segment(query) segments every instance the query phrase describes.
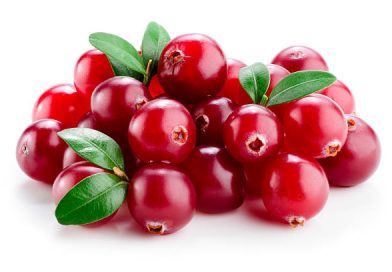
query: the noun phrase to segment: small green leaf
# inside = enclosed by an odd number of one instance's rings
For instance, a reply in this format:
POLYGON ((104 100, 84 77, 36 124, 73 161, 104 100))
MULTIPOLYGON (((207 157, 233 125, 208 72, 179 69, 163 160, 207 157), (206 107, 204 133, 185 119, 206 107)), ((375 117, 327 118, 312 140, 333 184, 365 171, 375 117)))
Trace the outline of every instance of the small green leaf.
POLYGON ((170 37, 167 31, 160 25, 155 22, 150 22, 146 28, 142 42, 142 56, 144 63, 145 67, 147 67, 149 61, 152 61, 150 68, 150 74, 148 75, 150 78, 156 73, 159 59, 163 49, 167 44, 170 40, 170 37))
POLYGON ((268 88, 270 83, 270 76, 268 68, 262 63, 256 63, 249 66, 241 68, 239 72, 239 79, 242 86, 254 102, 254 103, 258 104, 260 103, 268 88))
POLYGON ((59 137, 63 139, 73 150, 83 158, 98 166, 112 171, 114 167, 124 170, 124 159, 119 145, 110 137, 96 130, 85 128, 70 128, 58 132, 59 137))
POLYGON ((99 50, 106 54, 110 59, 115 60, 123 65, 129 69, 140 73, 145 75, 145 68, 141 57, 136 49, 128 42, 122 38, 118 36, 112 34, 100 32, 97 32, 90 35, 89 40, 92 45, 99 50))
POLYGON ((126 196, 128 183, 120 179, 119 177, 109 173, 98 173, 82 180, 71 189, 60 201, 55 211, 55 215, 59 223, 65 225, 79 225, 92 223, 98 221, 111 215, 117 210, 118 210, 124 201, 126 196))
POLYGON ((124 65, 115 59, 111 57, 108 56, 109 62, 110 62, 113 69, 115 75, 118 76, 128 76, 136 79, 140 81, 144 80, 143 79, 143 75, 139 73, 128 68, 124 65))
POLYGON ((268 101, 267 106, 271 106, 286 103, 298 99, 307 95, 321 90, 331 85, 336 81, 336 77, 329 72, 321 71, 300 71, 288 75, 279 82, 272 91, 268 101))

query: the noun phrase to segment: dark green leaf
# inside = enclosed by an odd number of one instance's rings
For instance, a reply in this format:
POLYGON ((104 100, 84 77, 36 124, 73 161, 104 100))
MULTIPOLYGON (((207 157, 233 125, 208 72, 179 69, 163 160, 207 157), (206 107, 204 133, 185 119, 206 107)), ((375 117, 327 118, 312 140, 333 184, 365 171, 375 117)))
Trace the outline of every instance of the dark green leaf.
POLYGON ((60 131, 58 134, 73 150, 83 158, 98 166, 112 171, 114 167, 124 170, 124 162, 123 155, 119 146, 112 138, 96 130, 85 128, 71 128, 60 131))
POLYGON ((149 77, 151 78, 156 72, 158 63, 161 53, 163 49, 170 40, 170 37, 167 31, 160 25, 154 22, 150 22, 147 27, 142 41, 142 55, 145 67, 147 67, 149 60, 153 60, 150 67, 150 73, 149 77))
POLYGON ((136 79, 140 81, 144 80, 143 79, 143 75, 139 73, 128 68, 124 65, 115 59, 111 57, 108 56, 109 62, 110 62, 113 69, 115 75, 118 76, 128 76, 136 79))
POLYGON ((130 43, 118 36, 108 33, 98 32, 90 35, 89 40, 92 45, 99 50, 106 54, 110 59, 114 59, 129 69, 140 73, 145 75, 145 68, 141 57, 138 52, 130 43))
POLYGON ((56 217, 59 223, 65 225, 79 225, 92 223, 98 221, 111 215, 121 206, 126 196, 128 183, 120 179, 119 177, 109 173, 98 173, 82 180, 71 189, 59 202, 55 212, 56 217))
POLYGON ((321 90, 331 85, 336 81, 336 77, 329 72, 321 71, 300 71, 291 74, 282 79, 275 87, 272 91, 267 104, 269 106, 285 103, 298 99, 307 95, 321 90))
POLYGON ((241 68, 239 72, 239 79, 242 86, 254 102, 254 103, 259 104, 262 98, 265 94, 269 86, 270 82, 270 77, 268 68, 262 63, 256 63, 249 66, 241 68))

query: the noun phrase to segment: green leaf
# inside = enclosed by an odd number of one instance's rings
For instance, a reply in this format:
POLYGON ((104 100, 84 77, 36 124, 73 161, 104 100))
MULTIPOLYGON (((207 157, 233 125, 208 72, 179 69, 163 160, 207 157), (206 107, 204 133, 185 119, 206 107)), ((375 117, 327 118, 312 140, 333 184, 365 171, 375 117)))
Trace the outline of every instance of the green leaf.
POLYGON ((112 170, 116 167, 124 171, 124 161, 122 152, 119 145, 110 137, 96 130, 85 128, 70 128, 58 132, 58 136, 64 140, 78 155, 96 165, 108 170, 112 170))
POLYGON ((145 67, 147 67, 149 61, 152 60, 150 68, 150 78, 156 73, 159 59, 163 49, 167 44, 170 40, 170 37, 167 31, 160 25, 155 22, 150 22, 146 28, 142 42, 142 56, 144 63, 145 67))
POLYGON ((112 34, 100 32, 97 32, 90 35, 89 40, 92 45, 99 50, 106 54, 110 59, 115 60, 123 65, 129 69, 140 73, 145 75, 145 68, 141 57, 136 49, 128 42, 122 38, 118 36, 112 34))
POLYGON ((307 95, 321 90, 333 84, 336 80, 335 76, 328 72, 322 71, 300 71, 288 75, 279 82, 272 91, 268 101, 267 106, 271 106, 286 103, 298 99, 307 95))
POLYGON ((268 88, 270 83, 270 76, 268 68, 262 63, 256 63, 249 66, 241 68, 239 72, 239 79, 242 86, 251 98, 255 104, 259 104, 260 103, 268 88))
POLYGON ((118 210, 124 201, 126 196, 128 183, 120 179, 119 177, 109 173, 98 173, 82 180, 73 187, 60 201, 55 211, 55 215, 59 223, 65 225, 79 225, 92 223, 98 221, 111 215, 117 210, 118 210))
POLYGON ((144 80, 143 79, 143 75, 139 73, 128 68, 124 65, 115 59, 111 57, 108 56, 109 62, 110 62, 113 69, 115 75, 118 76, 128 76, 136 79, 140 81, 144 80))

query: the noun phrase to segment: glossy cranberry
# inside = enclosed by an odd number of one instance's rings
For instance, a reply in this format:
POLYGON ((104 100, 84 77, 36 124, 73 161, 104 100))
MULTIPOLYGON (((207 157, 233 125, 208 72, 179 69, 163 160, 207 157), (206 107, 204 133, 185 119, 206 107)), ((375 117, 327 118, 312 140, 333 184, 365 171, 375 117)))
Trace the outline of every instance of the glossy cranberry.
POLYGON ((76 64, 74 72, 74 79, 75 87, 88 98, 90 98, 95 88, 102 82, 114 76, 114 72, 108 59, 105 54, 95 49, 93 49, 84 53, 79 59, 76 64))
POLYGON ((239 80, 239 73, 240 69, 246 66, 246 64, 240 61, 233 59, 227 59, 227 77, 222 89, 218 92, 217 96, 226 97, 233 101, 236 105, 252 104, 253 102, 251 98, 243 88, 239 80))
POLYGON ((60 173, 62 169, 64 151, 66 147, 65 142, 57 136, 57 133, 64 129, 63 128, 62 124, 56 120, 44 119, 35 122, 25 129, 18 141, 16 151, 16 156, 19 166, 27 175, 33 179, 47 183, 52 184, 58 173, 60 173))
POLYGON ((287 69, 288 71, 293 72, 304 70, 319 70, 328 71, 328 67, 325 61, 319 53, 312 49, 308 47, 302 46, 292 46, 283 50, 273 59, 272 63, 279 65, 287 69))
POLYGON ((227 98, 223 97, 210 97, 195 105, 192 112, 192 116, 196 126, 197 132, 197 142, 199 145, 203 144, 207 144, 218 145, 223 146, 223 139, 222 135, 223 131, 223 125, 227 118, 231 113, 237 106, 227 98))
POLYGON ((198 34, 187 34, 175 38, 169 42, 162 52, 158 66, 158 72, 159 80, 165 91, 173 98, 186 102, 197 102, 209 95, 215 95, 222 87, 226 79, 227 70, 226 61, 224 54, 216 41, 206 35, 198 34))
POLYGON ((224 143, 228 151, 234 158, 243 163, 251 163, 262 160, 264 158, 276 154, 281 146, 283 138, 283 131, 280 122, 273 112, 259 105, 251 104, 253 105, 243 105, 232 112, 224 124, 223 133, 224 143))
POLYGON ((284 78, 290 74, 290 73, 288 70, 281 66, 273 64, 268 64, 267 67, 269 71, 270 75, 270 83, 268 88, 266 94, 268 97, 270 95, 273 88, 284 78))
POLYGON ((337 103, 342 109, 344 113, 349 114, 353 113, 355 110, 355 103, 353 95, 348 87, 340 81, 336 81, 334 84, 327 88, 319 92, 319 93, 329 97, 337 103))
POLYGON ((198 198, 197 205, 198 210, 207 213, 223 213, 240 207, 243 202, 244 197, 245 179, 242 167, 239 163, 232 159, 224 148, 212 146, 200 146, 195 149, 181 167, 185 173, 191 180, 195 186, 198 198))
MULTIPOLYGON (((64 196, 77 184, 84 179, 92 175, 104 172, 106 171, 86 161, 75 163, 64 169, 56 178, 53 184, 52 191, 52 196, 56 205, 57 205, 64 196)), ((97 227, 109 221, 114 217, 115 213, 96 222, 84 225, 90 227, 97 227)))
POLYGON ((152 98, 154 99, 165 94, 165 92, 159 81, 159 79, 157 75, 154 75, 151 79, 150 83, 148 87, 148 90, 151 97, 152 98))
POLYGON ((319 160, 326 173, 330 184, 341 186, 354 186, 367 180, 375 171, 379 165, 381 154, 381 145, 375 132, 365 121, 354 115, 345 115, 349 126, 349 130, 346 142, 342 149, 336 157, 319 160))
POLYGON ((188 157, 195 145, 196 139, 196 130, 191 115, 183 105, 175 100, 167 99, 158 99, 148 103, 135 113, 129 124, 128 135, 129 144, 137 157, 144 162, 161 161, 175 163, 179 163, 188 157))
POLYGON ((97 130, 101 130, 100 129, 97 122, 95 117, 93 113, 91 112, 87 112, 86 114, 82 116, 82 117, 79 121, 77 125, 78 128, 89 128, 97 130))
POLYGON ((125 135, 131 118, 136 111, 149 101, 150 97, 147 90, 143 84, 137 80, 130 77, 119 76, 108 79, 98 86, 94 92, 91 99, 91 109, 97 121, 98 125, 102 130, 105 133, 114 138, 116 134, 121 134, 125 135))
POLYGON ((88 104, 85 98, 78 92, 75 89, 72 85, 66 84, 61 84, 52 87, 45 91, 39 98, 34 105, 32 117, 33 121, 36 121, 42 119, 53 119, 61 122, 66 128, 75 127, 79 120, 88 110, 88 104))
POLYGON ((332 100, 324 95, 316 94, 312 94, 291 103, 285 112, 283 118, 284 129, 286 134, 285 143, 289 150, 317 158, 323 158, 331 156, 335 156, 339 152, 346 140, 347 134, 347 124, 343 113, 340 107, 332 100))
POLYGON ((316 215, 324 206, 327 200, 329 191, 329 187, 327 178, 320 164, 315 159, 285 153, 281 153, 272 159, 265 168, 262 175, 260 175, 261 193, 262 198, 265 207, 270 214, 281 221, 288 222, 291 226, 303 225, 305 221, 316 215))
POLYGON ((244 163, 243 168, 246 181, 246 193, 247 197, 257 198, 261 197, 261 185, 259 181, 264 170, 270 158, 268 158, 255 163, 245 164, 244 163))
POLYGON ((191 181, 184 173, 175 167, 161 163, 154 163, 142 167, 134 176, 129 184, 127 199, 130 212, 138 224, 150 233, 155 234, 167 234, 175 232, 184 227, 192 218, 195 210, 196 202, 196 193, 191 181))

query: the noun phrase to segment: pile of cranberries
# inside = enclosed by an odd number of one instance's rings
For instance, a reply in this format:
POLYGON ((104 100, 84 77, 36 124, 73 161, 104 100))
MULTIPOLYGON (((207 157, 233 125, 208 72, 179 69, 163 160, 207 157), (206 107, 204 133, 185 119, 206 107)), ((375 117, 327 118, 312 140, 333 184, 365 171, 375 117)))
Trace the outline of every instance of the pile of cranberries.
MULTIPOLYGON (((86 52, 77 60, 74 76, 74 84, 60 84, 46 90, 35 103, 32 116, 33 122, 22 134, 17 145, 16 154, 20 168, 32 179, 52 185, 54 202, 58 203, 78 182, 91 175, 107 171, 83 159, 56 134, 64 129, 75 127, 98 130, 113 138, 121 148, 125 159, 125 172, 129 179, 127 202, 130 213, 137 223, 151 233, 164 234, 175 232, 185 226, 193 217, 195 210, 205 213, 217 214, 235 210, 243 204, 245 196, 254 198, 276 219, 294 226, 300 225, 320 212, 327 200, 330 185, 350 187, 363 182, 377 169, 380 158, 380 143, 374 130, 363 120, 356 115, 353 95, 348 87, 340 81, 322 90, 293 101, 269 107, 256 104, 240 84, 239 70, 247 65, 235 59, 227 59, 215 40, 203 34, 186 34, 173 39, 162 49, 155 73, 147 83, 128 76, 116 76, 106 55, 95 49, 86 52)), ((268 66, 270 82, 266 95, 284 78, 294 72, 308 70, 328 70, 327 64, 318 52, 303 46, 292 46, 281 51, 268 66)), ((99 223, 109 222, 115 213, 103 219, 99 223)))

